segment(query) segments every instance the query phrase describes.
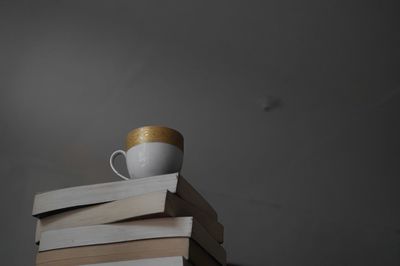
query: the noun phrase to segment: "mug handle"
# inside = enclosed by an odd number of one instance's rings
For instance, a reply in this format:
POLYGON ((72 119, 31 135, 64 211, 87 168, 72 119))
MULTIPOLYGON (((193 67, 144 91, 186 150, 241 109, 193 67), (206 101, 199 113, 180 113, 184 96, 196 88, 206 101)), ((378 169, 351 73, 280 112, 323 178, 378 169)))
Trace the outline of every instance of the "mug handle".
POLYGON ((129 180, 131 179, 124 176, 117 171, 114 166, 114 162, 117 156, 120 155, 124 155, 126 161, 126 152, 122 150, 117 150, 113 152, 110 157, 110 165, 115 174, 116 174, 120 177, 125 180, 129 180))

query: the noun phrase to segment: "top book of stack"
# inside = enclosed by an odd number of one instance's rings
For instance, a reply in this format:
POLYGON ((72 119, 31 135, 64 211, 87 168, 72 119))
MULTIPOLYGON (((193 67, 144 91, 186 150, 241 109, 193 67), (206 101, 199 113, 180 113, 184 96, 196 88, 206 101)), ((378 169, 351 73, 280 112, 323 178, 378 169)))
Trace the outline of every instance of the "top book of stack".
POLYGON ((176 194, 181 198, 209 215, 213 219, 218 220, 217 213, 205 199, 177 172, 172 174, 162 175, 125 181, 121 181, 104 183, 66 188, 37 194, 34 200, 32 215, 38 218, 41 218, 61 212, 79 207, 114 201, 157 191, 166 190, 176 194))

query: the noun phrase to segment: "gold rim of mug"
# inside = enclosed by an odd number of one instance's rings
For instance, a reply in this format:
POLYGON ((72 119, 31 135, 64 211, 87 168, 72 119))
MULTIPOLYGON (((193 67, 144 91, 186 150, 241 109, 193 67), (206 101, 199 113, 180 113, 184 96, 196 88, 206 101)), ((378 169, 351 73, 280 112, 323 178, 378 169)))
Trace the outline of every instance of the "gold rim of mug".
POLYGON ((184 150, 183 137, 181 133, 176 130, 167 127, 161 126, 145 126, 143 127, 137 128, 129 132, 126 139, 126 150, 128 150, 132 147, 143 143, 156 142, 161 142, 173 145, 180 149, 182 151, 184 150))

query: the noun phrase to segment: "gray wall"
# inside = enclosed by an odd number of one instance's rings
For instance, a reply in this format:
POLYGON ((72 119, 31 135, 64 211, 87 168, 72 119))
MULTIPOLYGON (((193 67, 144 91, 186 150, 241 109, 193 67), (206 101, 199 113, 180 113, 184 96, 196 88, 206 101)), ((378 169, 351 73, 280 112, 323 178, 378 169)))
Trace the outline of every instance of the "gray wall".
POLYGON ((62 187, 118 180, 109 169, 108 157, 113 150, 121 147, 126 133, 132 128, 150 124, 163 124, 180 130, 185 136, 186 151, 183 174, 217 209, 226 230, 226 248, 231 262, 236 265, 400 265, 400 126, 399 23, 397 1, 319 1, 271 0, 267 1, 214 1, 210 2, 174 1, 50 1, 0 1, 0 119, 1 231, 3 239, 0 250, 2 265, 33 265, 35 249, 33 241, 35 219, 30 216, 34 193, 62 187), (277 97, 281 103, 267 113, 262 109, 262 100, 269 96, 277 97))

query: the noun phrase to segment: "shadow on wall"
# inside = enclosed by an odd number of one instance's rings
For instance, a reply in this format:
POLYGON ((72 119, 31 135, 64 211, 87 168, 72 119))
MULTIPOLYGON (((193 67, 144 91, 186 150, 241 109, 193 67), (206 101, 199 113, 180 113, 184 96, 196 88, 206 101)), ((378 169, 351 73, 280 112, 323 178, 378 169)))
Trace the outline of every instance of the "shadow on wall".
POLYGON ((283 102, 281 98, 275 96, 269 95, 267 96, 265 96, 261 97, 257 100, 258 104, 262 109, 263 111, 268 112, 274 110, 283 106, 283 102))

